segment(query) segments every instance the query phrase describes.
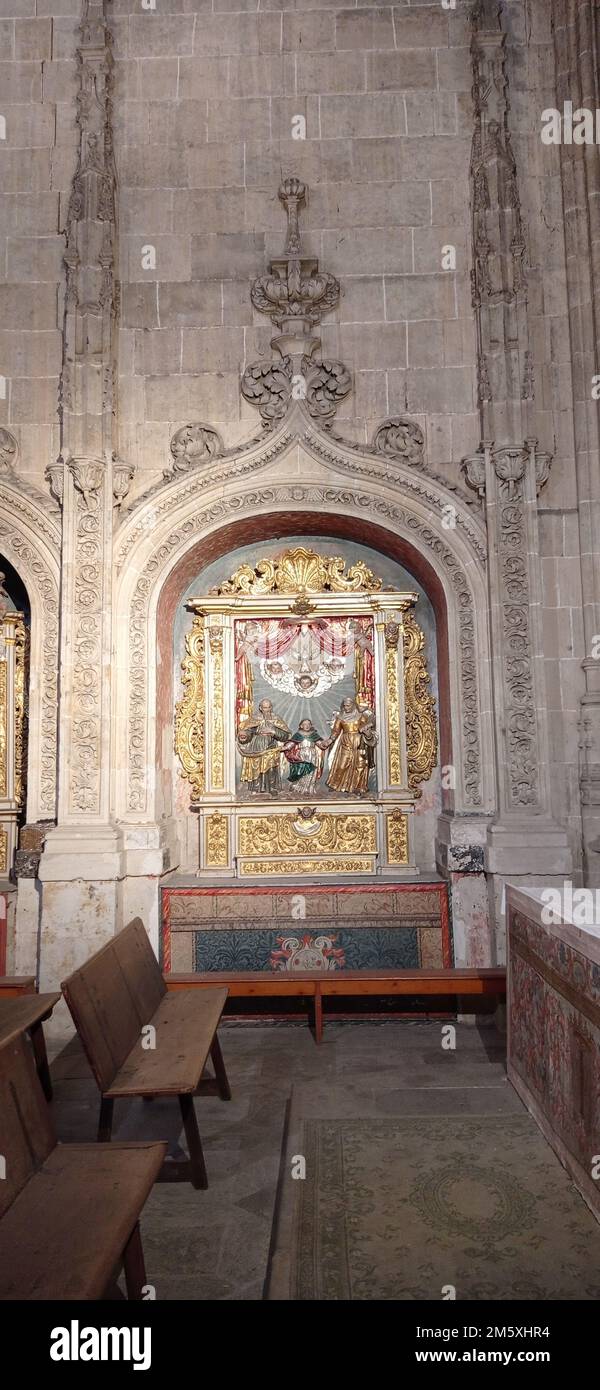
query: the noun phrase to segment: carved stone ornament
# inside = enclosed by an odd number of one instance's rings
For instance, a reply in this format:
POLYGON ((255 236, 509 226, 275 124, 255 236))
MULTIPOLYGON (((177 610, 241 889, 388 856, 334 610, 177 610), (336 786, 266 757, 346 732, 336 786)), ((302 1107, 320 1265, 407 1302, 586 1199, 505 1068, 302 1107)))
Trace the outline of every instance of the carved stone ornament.
POLYGON ((175 432, 170 443, 172 466, 164 471, 163 477, 170 478, 176 473, 185 473, 209 462, 223 452, 223 443, 216 430, 200 422, 194 422, 183 426, 175 432))
POLYGON ((18 451, 18 443, 14 436, 5 428, 0 428, 0 471, 5 472, 12 471, 17 459, 18 451))
POLYGON ((301 255, 301 239, 299 229, 299 209, 306 203, 306 187, 297 177, 290 177, 282 183, 279 190, 279 197, 286 210, 288 225, 284 256, 271 262, 270 273, 257 278, 252 285, 251 298, 253 305, 262 313, 269 315, 280 331, 284 331, 288 320, 303 321, 307 327, 319 325, 323 315, 337 306, 340 293, 339 283, 332 274, 318 271, 318 259, 301 255))
POLYGON ((113 451, 113 456, 112 485, 114 504, 117 509, 120 508, 123 502, 128 494, 135 471, 134 465, 128 464, 120 458, 113 451))
POLYGON ((319 359, 320 338, 315 333, 323 316, 337 306, 340 294, 339 282, 329 273, 319 271, 317 258, 302 255, 299 225, 299 211, 306 201, 306 187, 297 177, 285 179, 279 190, 279 197, 286 210, 288 225, 284 254, 271 262, 270 273, 257 278, 252 284, 251 299, 254 307, 270 317, 278 332, 270 343, 278 356, 269 362, 253 362, 244 371, 241 384, 242 396, 259 410, 266 427, 270 428, 284 417, 293 401, 304 402, 310 415, 327 424, 351 389, 351 374, 342 362, 319 359))
POLYGON ((377 429, 373 438, 373 446, 377 452, 391 457, 400 459, 412 467, 421 468, 424 464, 424 435, 422 430, 416 422, 400 417, 394 417, 384 421, 377 429))
POLYGON ((248 564, 241 565, 230 579, 211 591, 219 595, 238 594, 250 595, 276 593, 288 595, 324 592, 344 593, 375 592, 382 588, 382 580, 376 577, 363 561, 358 561, 344 574, 346 561, 340 556, 325 557, 303 547, 295 547, 272 559, 262 559, 254 569, 248 564))

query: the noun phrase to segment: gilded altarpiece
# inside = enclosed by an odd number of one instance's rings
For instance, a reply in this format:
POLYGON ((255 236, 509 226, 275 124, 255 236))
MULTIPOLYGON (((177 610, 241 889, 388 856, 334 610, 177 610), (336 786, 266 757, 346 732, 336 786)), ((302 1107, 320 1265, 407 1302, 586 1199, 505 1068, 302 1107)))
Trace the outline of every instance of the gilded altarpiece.
POLYGON ((24 802, 26 693, 27 681, 27 631, 23 614, 15 612, 0 613, 0 876, 8 876, 12 866, 17 842, 19 821, 24 802))
POLYGON ((182 664, 183 695, 176 708, 175 743, 181 771, 191 784, 191 808, 199 814, 199 877, 257 879, 294 876, 339 877, 415 874, 411 813, 437 758, 436 720, 422 632, 414 616, 417 593, 386 589, 362 560, 348 566, 341 556, 325 557, 302 546, 252 565, 245 564, 214 590, 189 600, 186 607, 193 615, 182 664))

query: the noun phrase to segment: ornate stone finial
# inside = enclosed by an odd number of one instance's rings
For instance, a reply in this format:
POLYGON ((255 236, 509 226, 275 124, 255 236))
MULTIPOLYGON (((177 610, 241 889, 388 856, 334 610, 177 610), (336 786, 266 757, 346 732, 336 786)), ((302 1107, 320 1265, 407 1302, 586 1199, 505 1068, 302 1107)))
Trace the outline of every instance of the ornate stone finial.
POLYGON ((252 284, 251 301, 258 311, 269 316, 278 331, 270 343, 277 355, 277 359, 249 364, 242 377, 241 388, 243 396, 261 412, 266 428, 283 419, 293 400, 304 402, 309 414, 325 423, 331 420, 339 404, 351 390, 351 376, 344 364, 335 360, 320 361, 317 353, 322 342, 315 332, 323 316, 338 305, 341 285, 333 275, 319 271, 318 259, 302 254, 299 220, 299 209, 306 204, 306 185, 295 176, 282 181, 278 195, 287 213, 287 231, 284 254, 270 262, 269 273, 259 277, 252 284))
MULTIPOLYGON (((299 208, 306 202, 306 186, 294 176, 284 181, 279 190, 279 197, 286 209, 288 225, 284 254, 270 263, 270 273, 257 278, 252 285, 251 296, 253 305, 261 312, 269 315, 282 334, 289 328, 305 337, 311 336, 313 330, 320 322, 323 315, 337 306, 340 293, 339 283, 333 275, 319 271, 317 258, 302 256, 299 226, 299 208)), ((300 350, 306 352, 307 345, 305 341, 300 350)))
POLYGON ((305 204, 306 194, 305 185, 296 177, 292 176, 281 183, 278 195, 286 210, 288 221, 288 228, 285 249, 286 254, 300 254, 301 242, 299 227, 299 208, 305 204))

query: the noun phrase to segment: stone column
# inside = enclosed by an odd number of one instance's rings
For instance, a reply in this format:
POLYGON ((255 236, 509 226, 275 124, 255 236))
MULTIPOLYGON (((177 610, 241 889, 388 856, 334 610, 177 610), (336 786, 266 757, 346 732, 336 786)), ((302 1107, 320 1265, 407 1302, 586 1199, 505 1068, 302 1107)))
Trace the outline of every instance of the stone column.
POLYGON ((41 983, 53 984, 101 944, 119 925, 119 881, 122 871, 120 834, 110 817, 113 510, 126 493, 132 471, 118 458, 116 432, 116 324, 119 291, 116 276, 116 181, 112 141, 112 53, 103 0, 84 0, 78 55, 77 123, 79 130, 79 153, 67 214, 62 368, 60 388, 61 453, 47 471, 48 481, 63 510, 59 724, 58 826, 47 835, 38 873, 42 882, 41 983))
MULTIPOLYGON (((576 466, 586 659, 582 662, 587 686, 581 703, 580 780, 586 881, 595 886, 600 885, 600 567, 598 563, 598 538, 600 534, 600 429, 598 401, 592 397, 593 380, 600 372, 600 213, 598 194, 600 175, 600 147, 596 144, 560 146, 576 448, 576 466)), ((596 60, 600 43, 600 14, 595 0, 551 0, 556 70, 556 101, 561 113, 567 100, 573 103, 573 111, 583 107, 594 113, 600 108, 600 82, 596 60)))

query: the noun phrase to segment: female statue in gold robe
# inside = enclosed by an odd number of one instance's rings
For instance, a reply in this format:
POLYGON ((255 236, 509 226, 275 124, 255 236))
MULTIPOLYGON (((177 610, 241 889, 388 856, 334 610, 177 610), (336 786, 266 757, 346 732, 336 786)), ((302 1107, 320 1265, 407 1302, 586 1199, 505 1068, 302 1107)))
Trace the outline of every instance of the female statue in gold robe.
POLYGON ((327 784, 331 790, 359 795, 367 794, 370 770, 374 765, 377 738, 374 725, 374 717, 371 711, 358 706, 354 697, 347 697, 341 701, 340 710, 333 723, 329 744, 335 746, 331 761, 327 784))

